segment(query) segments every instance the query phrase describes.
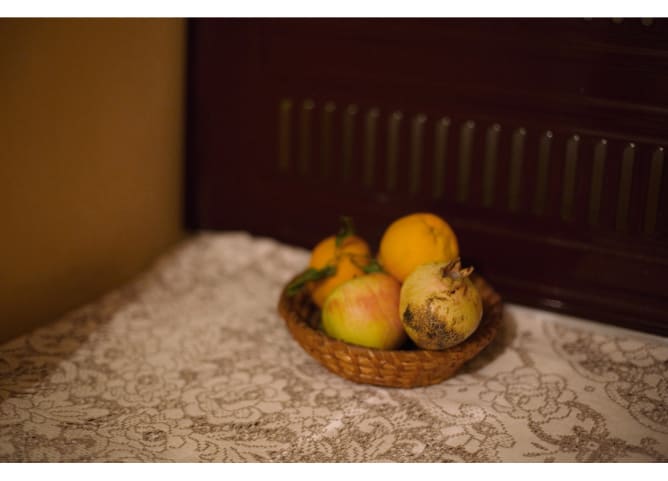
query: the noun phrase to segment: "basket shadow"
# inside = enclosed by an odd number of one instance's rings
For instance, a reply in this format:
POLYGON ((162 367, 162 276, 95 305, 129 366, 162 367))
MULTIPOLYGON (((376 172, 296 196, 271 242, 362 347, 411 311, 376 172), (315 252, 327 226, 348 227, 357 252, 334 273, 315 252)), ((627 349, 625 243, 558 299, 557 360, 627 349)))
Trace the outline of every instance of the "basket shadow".
POLYGON ((517 323, 513 315, 507 309, 503 308, 502 315, 502 321, 494 338, 478 355, 463 365, 457 374, 473 374, 492 363, 504 353, 513 342, 517 335, 517 323))

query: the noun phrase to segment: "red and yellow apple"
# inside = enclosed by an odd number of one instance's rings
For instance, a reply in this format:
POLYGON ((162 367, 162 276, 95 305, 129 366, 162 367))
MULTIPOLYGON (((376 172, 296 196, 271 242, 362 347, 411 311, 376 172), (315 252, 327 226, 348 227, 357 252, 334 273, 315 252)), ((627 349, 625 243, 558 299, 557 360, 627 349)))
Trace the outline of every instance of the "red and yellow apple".
POLYGON ((376 349, 397 349, 408 339, 400 318, 398 306, 401 286, 398 281, 382 271, 357 277, 338 286, 328 297, 322 309, 322 326, 325 333, 334 338, 353 344, 376 349))

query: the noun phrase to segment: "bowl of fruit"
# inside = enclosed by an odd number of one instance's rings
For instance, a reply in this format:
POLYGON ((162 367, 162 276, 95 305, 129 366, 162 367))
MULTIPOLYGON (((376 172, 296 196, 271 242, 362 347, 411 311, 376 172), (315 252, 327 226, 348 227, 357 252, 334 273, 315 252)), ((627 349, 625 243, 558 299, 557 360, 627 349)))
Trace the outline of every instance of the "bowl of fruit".
POLYGON ((278 309, 292 336, 305 351, 330 371, 346 379, 359 383, 391 387, 408 388, 437 384, 455 375, 462 366, 482 351, 494 339, 502 320, 502 299, 489 284, 469 266, 462 268, 456 234, 444 219, 432 213, 415 213, 403 217, 390 224, 382 236, 377 254, 373 256, 367 242, 355 234, 350 220, 345 218, 340 232, 322 240, 312 250, 309 265, 281 290, 278 309))

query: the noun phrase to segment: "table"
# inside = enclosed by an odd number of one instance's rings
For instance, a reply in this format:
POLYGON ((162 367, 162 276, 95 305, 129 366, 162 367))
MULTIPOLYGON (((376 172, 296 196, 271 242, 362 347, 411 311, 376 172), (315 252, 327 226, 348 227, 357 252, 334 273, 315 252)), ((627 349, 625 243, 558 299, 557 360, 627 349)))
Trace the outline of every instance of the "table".
POLYGON ((355 384, 331 374, 306 354, 290 336, 276 310, 280 288, 307 264, 308 251, 242 232, 201 232, 183 242, 137 279, 45 327, 0 346, 0 461, 288 462, 309 461, 495 462, 604 461, 668 461, 668 343, 667 339, 514 305, 505 305, 503 327, 491 345, 450 380, 425 388, 397 389, 355 384))

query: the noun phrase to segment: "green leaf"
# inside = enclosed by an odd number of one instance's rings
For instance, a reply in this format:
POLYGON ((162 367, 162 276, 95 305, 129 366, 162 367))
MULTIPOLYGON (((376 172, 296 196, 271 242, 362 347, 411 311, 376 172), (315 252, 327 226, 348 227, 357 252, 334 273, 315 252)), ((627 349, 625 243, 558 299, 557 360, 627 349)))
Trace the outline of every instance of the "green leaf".
POLYGON ((307 283, 317 281, 333 275, 336 273, 336 267, 331 265, 320 269, 310 268, 293 280, 286 288, 286 292, 288 296, 292 296, 298 293, 307 283))
POLYGON ((379 262, 375 259, 372 259, 370 263, 363 267, 363 271, 367 274, 381 272, 385 272, 383 268, 379 262))

